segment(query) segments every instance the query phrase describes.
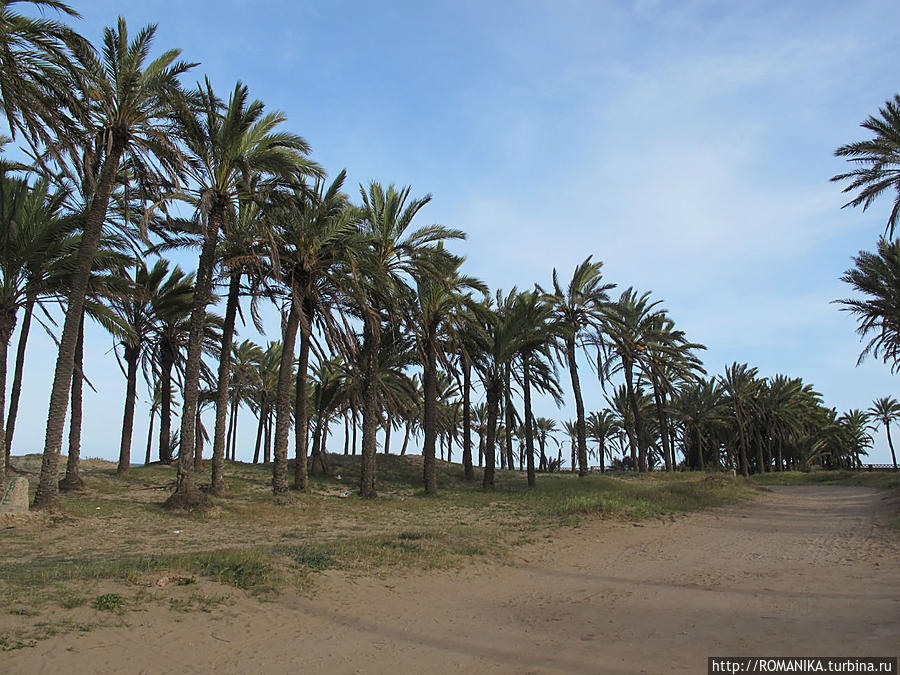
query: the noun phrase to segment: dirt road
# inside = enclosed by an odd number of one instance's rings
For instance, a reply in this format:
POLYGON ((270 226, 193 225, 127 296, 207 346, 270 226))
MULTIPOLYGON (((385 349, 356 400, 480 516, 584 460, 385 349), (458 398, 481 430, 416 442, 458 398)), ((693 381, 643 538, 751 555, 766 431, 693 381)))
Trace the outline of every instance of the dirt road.
POLYGON ((225 611, 176 615, 162 607, 126 616, 130 626, 70 634, 0 656, 0 671, 17 673, 66 672, 115 673, 147 672, 246 673, 630 673, 705 672, 709 655, 897 655, 900 644, 900 538, 882 526, 889 509, 884 493, 862 487, 778 487, 757 502, 678 518, 638 524, 596 521, 562 531, 516 550, 512 567, 476 563, 460 571, 399 578, 350 577, 333 572, 323 576, 314 597, 292 596, 264 604, 246 597, 225 611))

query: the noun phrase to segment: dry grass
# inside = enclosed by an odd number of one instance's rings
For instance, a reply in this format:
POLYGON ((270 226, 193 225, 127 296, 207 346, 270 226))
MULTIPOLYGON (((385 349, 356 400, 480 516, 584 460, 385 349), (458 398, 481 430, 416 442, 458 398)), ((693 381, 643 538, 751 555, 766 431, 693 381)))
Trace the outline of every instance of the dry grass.
MULTIPOLYGON (((277 503, 271 492, 271 465, 228 464, 228 493, 207 512, 173 513, 161 507, 174 486, 175 468, 159 465, 132 468, 124 478, 115 475, 115 465, 98 459, 82 462, 86 491, 62 495, 62 511, 10 521, 4 532, 0 563, 0 604, 18 621, 16 630, 4 630, 5 621, 0 616, 0 648, 17 648, 57 632, 95 626, 154 601, 180 612, 227 606, 227 585, 255 593, 274 592, 286 586, 308 588, 312 576, 328 568, 370 574, 407 569, 439 569, 457 566, 474 555, 502 561, 512 546, 531 540, 535 533, 572 523, 585 516, 637 519, 688 511, 753 498, 756 488, 744 481, 704 474, 656 475, 623 479, 596 475, 581 479, 571 474, 539 475, 537 488, 528 490, 523 473, 499 470, 493 492, 464 481, 460 465, 438 462, 440 495, 430 498, 421 491, 421 457, 378 456, 378 500, 357 498, 358 457, 331 456, 330 476, 312 476, 310 493, 277 503), (55 617, 49 624, 41 617, 47 612, 55 617)), ((16 466, 27 471, 39 471, 40 456, 16 457, 16 466)), ((205 461, 201 477, 211 470, 205 461)))

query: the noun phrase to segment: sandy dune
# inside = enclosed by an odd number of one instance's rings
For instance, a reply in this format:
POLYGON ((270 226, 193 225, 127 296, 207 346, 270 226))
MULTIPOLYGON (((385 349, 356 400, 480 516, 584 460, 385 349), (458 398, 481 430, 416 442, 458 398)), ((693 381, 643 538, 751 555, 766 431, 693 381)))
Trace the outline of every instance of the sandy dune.
POLYGON ((162 607, 127 615, 130 628, 101 628, 85 634, 72 633, 0 656, 0 671, 8 673, 211 673, 452 673, 624 673, 705 672, 708 655, 897 655, 900 644, 900 539, 882 526, 889 509, 884 493, 860 487, 778 487, 755 503, 639 525, 594 521, 516 550, 513 567, 475 563, 458 572, 378 578, 329 573, 320 577, 314 596, 291 596, 264 603, 243 596, 236 605, 216 612, 175 614, 162 607))

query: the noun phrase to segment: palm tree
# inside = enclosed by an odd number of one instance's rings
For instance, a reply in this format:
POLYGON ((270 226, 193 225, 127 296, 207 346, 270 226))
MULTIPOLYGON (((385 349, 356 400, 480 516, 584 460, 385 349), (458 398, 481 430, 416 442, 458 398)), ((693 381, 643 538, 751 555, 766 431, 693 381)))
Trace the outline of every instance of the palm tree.
POLYGON ((592 262, 591 255, 575 268, 572 278, 564 292, 560 285, 555 267, 553 271, 553 293, 545 296, 547 300, 553 304, 561 350, 564 354, 570 374, 576 410, 577 453, 579 476, 585 476, 589 470, 587 457, 586 428, 584 406, 577 366, 576 351, 582 331, 596 329, 602 321, 601 307, 610 300, 606 291, 612 290, 616 285, 602 283, 602 261, 592 262))
MULTIPOLYGON (((685 383, 679 390, 672 403, 673 412, 683 425, 683 445, 685 449, 685 460, 688 466, 702 470, 707 467, 707 447, 704 440, 714 438, 717 431, 726 426, 724 406, 724 391, 717 378, 701 379, 694 382, 685 383), (690 452, 688 448, 693 448, 696 452, 690 452)), ((718 443, 714 449, 714 455, 711 459, 715 468, 720 469, 718 443)))
POLYGON ((120 274, 132 283, 132 292, 113 298, 110 303, 112 310, 130 330, 130 334, 121 341, 127 381, 119 460, 117 471, 121 475, 130 467, 131 447, 138 368, 141 361, 145 363, 145 373, 149 368, 149 348, 162 318, 185 313, 191 302, 193 290, 193 275, 185 276, 177 265, 170 275, 168 262, 160 258, 150 271, 142 260, 135 263, 133 279, 125 269, 120 274))
POLYGON ((878 254, 862 251, 854 259, 855 267, 845 272, 841 279, 863 295, 862 299, 852 298, 835 301, 858 318, 857 332, 862 340, 873 334, 863 349, 858 360, 857 366, 870 354, 890 365, 893 374, 900 370, 900 239, 890 242, 882 237, 878 243, 878 254))
POLYGON ((30 186, 26 180, 12 177, 0 171, 0 288, 0 465, 0 484, 9 466, 10 450, 24 363, 25 347, 34 306, 39 300, 41 295, 62 293, 62 282, 79 240, 71 234, 76 224, 73 219, 61 217, 61 210, 68 193, 64 191, 50 192, 48 182, 40 179, 30 186), (4 432, 5 402, 8 345, 17 322, 19 308, 24 308, 25 314, 19 342, 9 419, 4 432))
POLYGON ((872 138, 839 147, 835 152, 835 156, 844 157, 859 168, 833 177, 831 181, 849 181, 843 192, 856 194, 845 206, 861 206, 865 211, 881 194, 894 192, 894 203, 888 218, 885 233, 892 237, 900 212, 900 127, 900 93, 883 105, 877 116, 871 116, 860 125, 873 134, 872 138))
MULTIPOLYGON (((296 451, 294 489, 304 491, 308 489, 307 477, 308 375, 314 325, 319 324, 330 344, 339 342, 337 328, 332 324, 331 307, 345 274, 350 252, 358 243, 358 234, 347 196, 341 191, 347 172, 341 171, 328 187, 320 180, 313 189, 297 188, 275 219, 278 225, 278 254, 281 277, 287 288, 291 308, 283 342, 293 357, 294 339, 299 331, 300 342, 294 398, 295 447, 296 451)), ((287 430, 276 434, 277 449, 274 484, 276 493, 286 491, 287 430)), ((282 389, 276 394, 281 407, 277 424, 287 425, 290 416, 289 401, 290 390, 282 389)))
POLYGON ((380 412, 378 408, 377 381, 383 325, 394 298, 398 297, 398 289, 405 284, 408 277, 421 271, 441 241, 448 238, 459 239, 464 237, 463 232, 436 225, 426 226, 407 233, 415 217, 431 198, 409 199, 410 188, 398 189, 391 184, 386 191, 379 183, 372 182, 367 190, 361 187, 362 205, 362 232, 366 240, 365 248, 359 252, 353 267, 354 283, 350 289, 355 309, 363 323, 363 338, 361 350, 360 396, 362 401, 363 431, 360 488, 360 495, 365 498, 376 497, 375 476, 376 434, 380 412))
POLYGON ((601 374, 603 378, 618 370, 624 372, 627 402, 631 409, 633 428, 630 434, 637 444, 637 468, 641 471, 647 471, 647 447, 649 442, 645 434, 645 426, 641 408, 638 404, 638 394, 635 379, 635 367, 650 370, 646 362, 651 350, 660 346, 659 338, 660 314, 662 310, 656 309, 661 301, 650 301, 650 293, 646 292, 639 296, 631 286, 622 293, 618 301, 604 307, 603 335, 611 342, 612 351, 601 374))
POLYGON ((466 292, 476 289, 486 296, 488 288, 477 279, 458 274, 464 259, 447 253, 443 248, 438 248, 426 269, 422 268, 416 276, 416 292, 412 302, 410 322, 414 328, 417 346, 423 369, 422 375, 423 389, 423 426, 424 436, 423 457, 425 490, 427 494, 436 494, 437 490, 435 467, 435 444, 437 436, 438 380, 438 361, 442 358, 443 350, 440 345, 442 334, 448 331, 454 314, 470 303, 471 298, 466 292))
POLYGON ((34 503, 37 508, 52 508, 58 503, 57 468, 80 323, 93 260, 98 247, 114 183, 123 157, 128 156, 133 164, 139 165, 154 157, 171 175, 180 165, 180 155, 173 143, 169 123, 172 101, 180 95, 179 77, 191 65, 176 61, 180 50, 169 50, 150 63, 146 63, 156 28, 152 26, 144 28, 130 44, 125 21, 120 16, 117 27, 105 29, 102 59, 86 52, 81 56, 92 89, 86 135, 97 139, 103 158, 92 200, 84 218, 82 239, 69 292, 64 325, 55 369, 49 408, 41 473, 34 503))
POLYGON ((80 17, 78 13, 66 4, 57 0, 0 0, 0 109, 4 114, 13 135, 19 130, 24 131, 32 143, 47 143, 53 132, 58 133, 72 124, 58 102, 66 97, 68 76, 75 66, 69 55, 69 49, 80 51, 88 48, 83 38, 63 23, 47 18, 36 19, 14 12, 14 5, 26 2, 41 11, 49 8, 71 17, 80 17))
MULTIPOLYGON (((207 306, 212 301, 212 280, 220 231, 224 229, 226 214, 236 201, 240 192, 248 193, 255 180, 264 174, 291 181, 319 169, 306 158, 310 148, 300 136, 274 130, 286 119, 283 114, 276 112, 265 114, 261 101, 248 102, 248 88, 238 81, 226 105, 216 96, 208 80, 196 91, 197 109, 182 105, 176 112, 179 134, 190 159, 185 166, 185 172, 194 188, 187 193, 203 229, 203 241, 198 266, 185 369, 183 410, 180 435, 182 439, 193 439, 201 363, 201 343, 207 306)), ((166 502, 170 508, 188 508, 205 503, 206 498, 196 490, 191 453, 182 451, 175 492, 166 502)))
POLYGON ((604 409, 598 412, 593 412, 588 416, 587 423, 587 432, 590 439, 598 443, 598 454, 601 472, 605 470, 605 464, 606 444, 611 441, 620 430, 620 425, 612 411, 608 409, 604 409))
POLYGON ((885 428, 889 445, 891 452, 894 470, 897 470, 897 460, 890 432, 890 424, 900 419, 900 404, 894 397, 882 397, 875 400, 869 410, 869 413, 872 419, 885 428))
MULTIPOLYGON (((749 429, 755 410, 755 399, 762 383, 757 379, 758 369, 744 364, 733 363, 719 379, 726 395, 725 399, 731 409, 737 432, 738 462, 740 473, 745 476, 749 475, 748 451, 749 447, 749 429)), ((762 472, 762 465, 757 469, 762 472)))

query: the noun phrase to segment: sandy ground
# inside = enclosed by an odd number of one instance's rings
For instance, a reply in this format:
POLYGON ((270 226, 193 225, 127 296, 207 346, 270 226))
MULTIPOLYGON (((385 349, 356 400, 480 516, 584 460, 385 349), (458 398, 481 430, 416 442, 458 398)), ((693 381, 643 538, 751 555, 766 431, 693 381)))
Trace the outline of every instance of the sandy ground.
POLYGON ((709 655, 898 655, 900 643, 900 538, 882 525, 890 509, 884 493, 862 487, 778 487, 757 502, 674 519, 635 524, 594 520, 517 549, 511 567, 476 562, 459 571, 399 577, 363 577, 331 572, 318 577, 314 595, 289 595, 264 603, 241 594, 236 605, 209 614, 198 611, 175 615, 163 606, 125 615, 129 626, 101 628, 42 641, 36 646, 0 655, 0 673, 452 673, 704 673, 709 655))

